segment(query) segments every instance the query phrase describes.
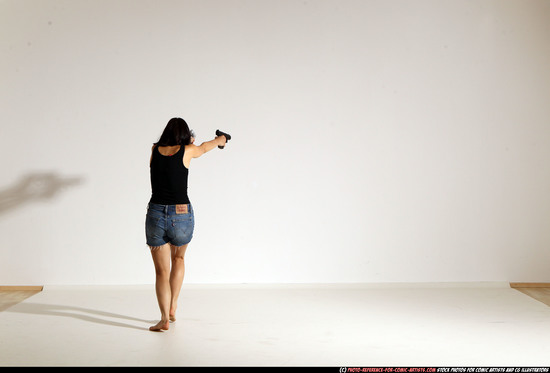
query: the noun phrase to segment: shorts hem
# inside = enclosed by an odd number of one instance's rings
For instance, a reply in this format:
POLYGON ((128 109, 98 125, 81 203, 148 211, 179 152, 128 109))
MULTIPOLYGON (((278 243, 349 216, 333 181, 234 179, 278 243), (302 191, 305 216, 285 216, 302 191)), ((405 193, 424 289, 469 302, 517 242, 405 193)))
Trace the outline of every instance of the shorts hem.
POLYGON ((160 249, 163 246, 167 244, 168 244, 172 247, 179 248, 183 246, 187 245, 192 241, 190 240, 189 242, 178 245, 174 244, 171 242, 167 242, 160 245, 152 245, 148 243, 146 243, 146 247, 147 245, 152 251, 160 249))

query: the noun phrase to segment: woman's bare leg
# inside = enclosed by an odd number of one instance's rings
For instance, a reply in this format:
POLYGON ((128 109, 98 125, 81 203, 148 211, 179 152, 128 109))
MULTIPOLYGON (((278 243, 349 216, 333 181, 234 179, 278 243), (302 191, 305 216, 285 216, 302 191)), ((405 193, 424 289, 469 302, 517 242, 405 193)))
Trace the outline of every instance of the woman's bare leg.
POLYGON ((155 267, 156 279, 155 289, 159 306, 161 313, 161 321, 157 324, 148 328, 152 331, 168 330, 169 326, 169 315, 171 295, 170 282, 170 261, 171 257, 170 252, 170 244, 166 244, 157 248, 152 248, 151 252, 155 267))
POLYGON ((179 247, 172 247, 172 253, 171 257, 172 261, 172 267, 170 275, 170 285, 171 293, 170 310, 169 315, 170 321, 175 321, 176 319, 175 315, 177 307, 177 301, 179 296, 183 281, 185 272, 185 267, 184 258, 186 250, 188 245, 184 245, 179 247))

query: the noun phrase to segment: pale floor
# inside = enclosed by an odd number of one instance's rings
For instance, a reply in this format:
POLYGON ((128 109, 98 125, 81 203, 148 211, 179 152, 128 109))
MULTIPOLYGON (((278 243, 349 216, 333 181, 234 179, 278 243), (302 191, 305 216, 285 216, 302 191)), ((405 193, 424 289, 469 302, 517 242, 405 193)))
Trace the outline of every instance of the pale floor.
POLYGON ((337 366, 550 366, 550 307, 521 292, 501 284, 455 285, 439 285, 435 284, 388 286, 348 285, 202 285, 184 284, 177 319, 166 332, 149 332, 148 327, 157 321, 158 310, 153 286, 46 287, 42 291, 16 304, 16 300, 0 303, 0 366, 337 366))

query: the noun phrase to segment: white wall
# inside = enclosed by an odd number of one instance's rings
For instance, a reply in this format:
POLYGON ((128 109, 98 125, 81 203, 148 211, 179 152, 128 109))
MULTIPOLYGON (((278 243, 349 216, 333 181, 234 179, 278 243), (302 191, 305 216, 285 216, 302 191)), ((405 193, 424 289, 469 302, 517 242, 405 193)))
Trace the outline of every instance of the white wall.
POLYGON ((0 284, 114 284, 153 283, 153 265, 144 242, 144 216, 150 192, 148 166, 151 145, 172 116, 182 116, 198 134, 198 142, 210 139, 217 127, 234 135, 226 150, 212 152, 192 164, 189 191, 196 213, 196 235, 188 250, 186 282, 361 282, 550 281, 550 40, 550 2, 543 0, 352 1, 238 0, 155 1, 134 0, 4 0, 0 2, 1 133, 0 140, 0 284))

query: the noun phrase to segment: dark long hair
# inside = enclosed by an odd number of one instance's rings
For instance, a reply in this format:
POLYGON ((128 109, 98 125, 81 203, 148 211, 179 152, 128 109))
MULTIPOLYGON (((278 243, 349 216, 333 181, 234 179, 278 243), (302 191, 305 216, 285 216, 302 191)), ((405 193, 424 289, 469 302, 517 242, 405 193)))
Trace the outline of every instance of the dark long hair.
POLYGON ((173 118, 169 120, 169 121, 164 130, 157 143, 153 144, 156 146, 165 146, 188 145, 191 143, 191 132, 185 120, 181 118, 173 118))

